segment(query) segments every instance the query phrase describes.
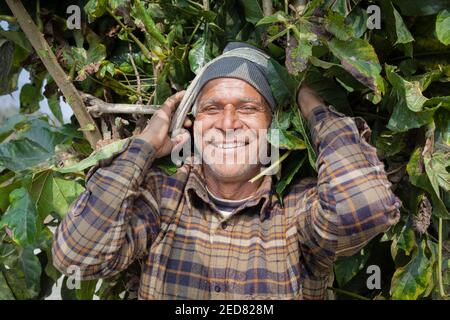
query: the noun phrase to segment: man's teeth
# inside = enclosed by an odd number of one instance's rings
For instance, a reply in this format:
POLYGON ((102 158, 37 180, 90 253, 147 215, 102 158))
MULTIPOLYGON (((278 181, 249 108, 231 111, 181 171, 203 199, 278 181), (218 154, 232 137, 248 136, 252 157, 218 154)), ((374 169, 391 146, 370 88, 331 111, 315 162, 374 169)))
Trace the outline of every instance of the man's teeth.
POLYGON ((220 143, 214 143, 214 146, 218 148, 226 149, 230 149, 240 147, 245 146, 245 143, 243 142, 239 142, 237 143, 224 143, 226 144, 220 143))

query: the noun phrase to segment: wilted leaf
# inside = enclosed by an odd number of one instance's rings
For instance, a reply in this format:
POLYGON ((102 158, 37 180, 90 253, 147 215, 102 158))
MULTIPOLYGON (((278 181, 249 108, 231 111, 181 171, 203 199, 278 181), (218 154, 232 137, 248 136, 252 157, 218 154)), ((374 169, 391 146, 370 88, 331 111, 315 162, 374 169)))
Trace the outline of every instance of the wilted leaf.
POLYGON ((425 242, 423 241, 421 245, 417 247, 417 249, 413 257, 409 263, 403 267, 398 268, 393 275, 390 292, 393 299, 408 300, 414 300, 420 297, 423 292, 427 289, 432 276, 432 266, 429 261, 424 252, 424 248, 425 242))
POLYGON ((378 58, 372 46, 365 40, 356 38, 352 38, 346 41, 344 41, 334 38, 327 43, 331 51, 341 62, 343 68, 353 75, 356 79, 371 89, 377 94, 381 94, 384 90, 381 77, 380 78, 381 67, 379 63, 378 58))

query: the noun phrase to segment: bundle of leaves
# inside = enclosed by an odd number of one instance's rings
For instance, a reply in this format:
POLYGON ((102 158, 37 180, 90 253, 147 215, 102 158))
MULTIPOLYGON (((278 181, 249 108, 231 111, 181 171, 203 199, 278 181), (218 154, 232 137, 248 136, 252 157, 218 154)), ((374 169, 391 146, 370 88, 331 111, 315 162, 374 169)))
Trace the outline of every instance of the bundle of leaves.
MULTIPOLYGON (((229 41, 244 41, 262 48, 271 55, 271 85, 278 104, 271 126, 281 131, 282 164, 275 186, 281 197, 293 179, 315 174, 315 153, 310 141, 307 128, 293 97, 300 83, 307 83, 340 112, 352 117, 363 117, 371 128, 371 143, 376 146, 396 195, 402 200, 401 221, 392 229, 372 241, 357 255, 337 260, 334 270, 335 281, 329 286, 338 298, 383 299, 446 299, 450 290, 450 212, 450 175, 448 171, 450 152, 450 14, 447 0, 352 0, 264 1, 264 6, 257 0, 202 1, 180 0, 107 0, 61 1, 26 1, 25 5, 56 55, 59 63, 69 75, 78 89, 108 102, 159 105, 171 94, 186 87, 203 65, 218 55, 229 41), (81 29, 67 28, 67 7, 74 4, 82 9, 81 29), (367 266, 380 266, 381 279, 368 286, 367 266)), ((0 18, 9 27, 0 29, 0 95, 16 90, 19 73, 26 69, 30 74, 30 82, 20 88, 20 114, 9 118, 0 128, 0 299, 25 299, 46 298, 60 274, 52 265, 51 242, 54 229, 67 212, 70 205, 84 189, 86 171, 97 161, 120 149, 125 139, 142 128, 147 115, 104 114, 96 118, 105 138, 114 142, 94 152, 83 136, 76 119, 64 126, 60 103, 62 94, 26 38, 6 5, 1 3, 0 18), (54 117, 38 115, 39 103, 46 98, 54 117)), ((139 269, 138 262, 114 278, 97 281, 83 281, 80 288, 71 289, 65 276, 60 293, 64 299, 92 299, 94 294, 103 299, 131 299, 136 297, 139 269)), ((177 168, 165 160, 158 164, 172 174, 177 168)))

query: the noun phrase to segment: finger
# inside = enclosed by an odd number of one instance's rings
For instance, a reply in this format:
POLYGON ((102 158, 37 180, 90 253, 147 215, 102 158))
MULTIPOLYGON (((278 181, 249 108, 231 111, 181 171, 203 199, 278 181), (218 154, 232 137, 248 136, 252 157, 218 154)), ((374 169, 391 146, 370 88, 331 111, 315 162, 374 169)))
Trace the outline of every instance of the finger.
POLYGON ((183 125, 185 128, 189 128, 192 127, 192 121, 188 118, 186 118, 183 125))
POLYGON ((173 95, 168 98, 161 107, 161 111, 162 109, 167 115, 171 116, 174 111, 181 101, 186 91, 187 90, 182 90, 184 91, 180 91, 173 95))

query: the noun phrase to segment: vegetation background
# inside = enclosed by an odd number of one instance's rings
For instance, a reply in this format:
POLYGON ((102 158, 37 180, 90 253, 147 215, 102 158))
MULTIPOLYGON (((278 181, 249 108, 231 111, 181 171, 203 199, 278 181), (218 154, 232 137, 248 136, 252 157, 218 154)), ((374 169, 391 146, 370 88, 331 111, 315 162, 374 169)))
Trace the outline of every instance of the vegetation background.
MULTIPOLYGON (((370 299, 448 299, 450 291, 450 174, 448 170, 450 153, 450 2, 446 0, 335 0, 285 1, 232 0, 224 1, 164 0, 158 1, 136 0, 45 1, 29 0, 24 5, 61 65, 77 89, 114 105, 118 103, 135 104, 141 113, 124 113, 129 106, 117 113, 90 110, 106 146, 95 150, 82 134, 95 131, 95 126, 80 126, 76 118, 64 125, 60 104, 62 93, 40 59, 45 53, 34 50, 5 2, 0 2, 0 19, 8 28, 0 28, 0 96, 16 91, 18 75, 25 69, 30 73, 30 82, 20 88, 20 113, 7 118, 0 127, 0 299, 43 299, 49 295, 55 282, 62 275, 52 266, 51 247, 52 233, 72 203, 84 189, 85 175, 91 165, 118 150, 126 138, 142 129, 149 115, 147 105, 159 105, 171 94, 186 87, 203 65, 219 54, 228 41, 244 41, 261 47, 272 56, 270 83, 279 105, 271 127, 281 129, 282 167, 276 183, 277 194, 282 194, 293 178, 315 174, 315 153, 311 147, 307 129, 293 99, 297 87, 303 82, 307 83, 339 111, 349 116, 364 118, 371 128, 371 144, 377 147, 395 193, 402 201, 401 220, 394 228, 370 242, 358 255, 337 260, 330 290, 337 298, 370 299), (366 269, 370 265, 379 265, 382 277, 379 289, 368 290, 366 269), (67 27, 67 7, 76 4, 82 13, 81 28, 72 30, 67 27), (56 120, 35 112, 45 98, 56 120), (372 6, 380 8, 380 25, 377 29, 377 15, 372 6)), ((65 276, 59 289, 64 299, 134 299, 139 278, 139 260, 129 269, 113 278, 100 281, 83 281, 80 289, 70 289, 65 276)), ((167 158, 157 164, 170 173, 177 169, 167 158)))

